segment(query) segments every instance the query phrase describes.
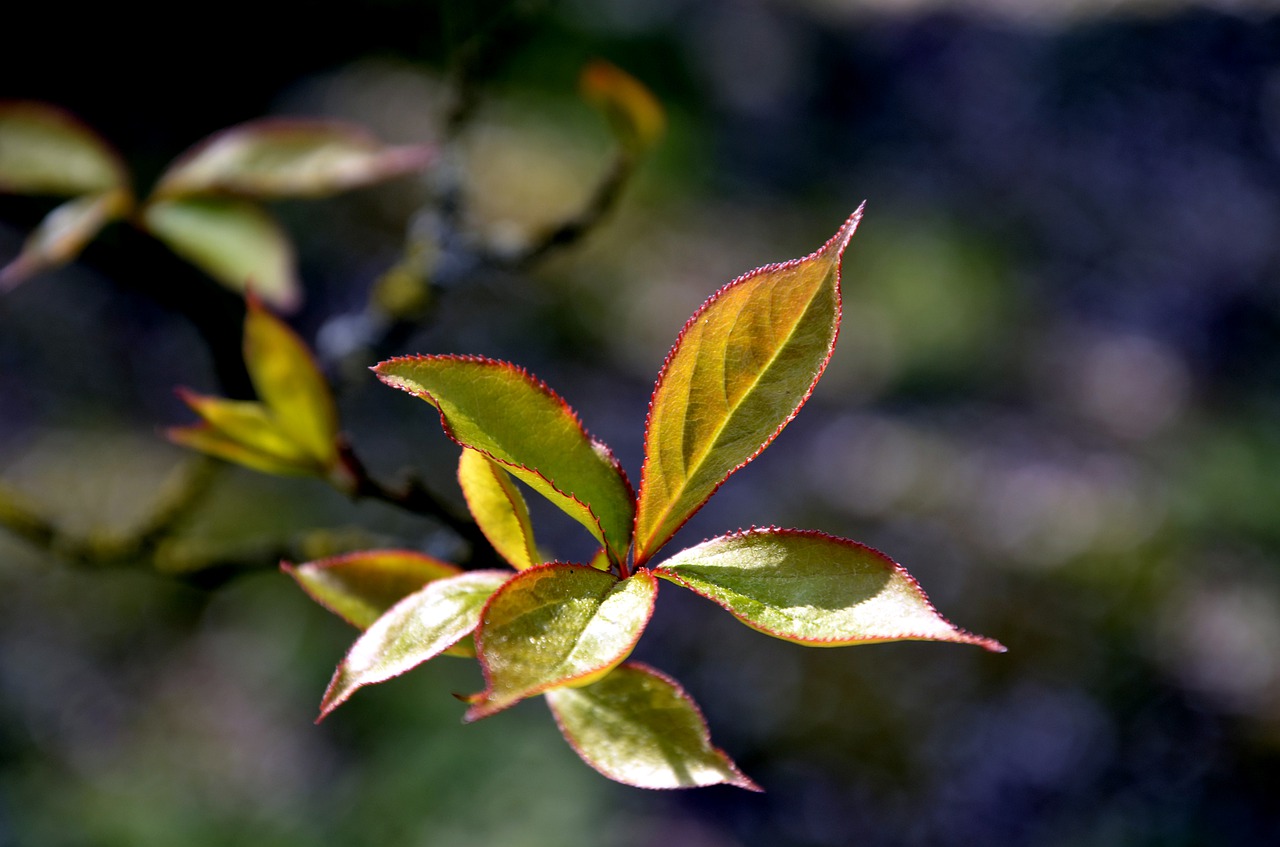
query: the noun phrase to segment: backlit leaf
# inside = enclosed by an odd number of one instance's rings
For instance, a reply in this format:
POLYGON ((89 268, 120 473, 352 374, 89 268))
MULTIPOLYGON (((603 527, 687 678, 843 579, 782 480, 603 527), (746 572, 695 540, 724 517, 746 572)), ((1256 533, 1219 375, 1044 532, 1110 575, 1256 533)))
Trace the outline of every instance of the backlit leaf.
POLYGON ((728 476, 758 455, 800 410, 826 366, 834 346, 840 319, 840 270, 842 254, 861 218, 861 206, 823 247, 804 259, 763 267, 732 281, 705 302, 686 324, 662 368, 651 402, 645 437, 645 454, 636 519, 636 564, 643 564, 700 508, 728 476))
POLYGON ((482 533, 498 553, 519 571, 542 563, 538 553, 526 503, 507 472, 477 451, 464 448, 459 461, 458 478, 469 509, 482 533))
POLYGON ((338 667, 321 704, 321 719, 347 699, 359 688, 391 679, 442 653, 468 635, 476 628, 487 600, 512 574, 506 571, 473 571, 436 580, 399 601, 373 623, 357 640, 338 667))
POLYGON ((566 403, 545 385, 512 364, 476 357, 444 356, 396 357, 373 368, 382 382, 420 397, 438 408, 445 432, 462 446, 478 450, 587 527, 596 538, 608 547, 615 562, 624 560, 629 545, 634 502, 631 488, 619 464, 606 447, 590 437, 566 403))
POLYGON ((266 473, 280 475, 302 475, 315 473, 316 469, 309 463, 267 452, 250 444, 236 440, 206 423, 184 427, 173 427, 166 430, 166 437, 174 443, 238 464, 266 473))
POLYGON ((585 66, 580 77, 580 89, 584 98, 603 112, 620 143, 627 152, 634 155, 642 154, 656 144, 665 131, 665 116, 661 105, 647 87, 623 70, 608 62, 597 60, 585 66))
POLYGON ((750 627, 782 639, 812 646, 836 646, 899 640, 927 640, 974 644, 999 653, 1006 649, 996 641, 956 628, 935 610, 915 580, 902 567, 878 551, 855 542, 817 532, 771 529, 757 529, 712 539, 677 554, 653 570, 656 575, 682 585, 719 604, 750 627))
POLYGON ((73 260, 106 224, 126 214, 131 204, 130 194, 124 189, 116 189, 99 194, 87 195, 67 201, 50 212, 35 231, 27 239, 19 255, 0 271, 0 288, 8 288, 34 275, 57 267, 73 260))
POLYGON ((24 101, 0 101, 0 192, 61 195, 102 194, 128 185, 128 176, 118 154, 92 130, 62 109, 44 103, 24 101))
POLYGON ((142 217, 146 228, 178 254, 230 289, 242 293, 250 289, 273 307, 284 310, 295 309, 301 298, 301 289, 296 275, 293 248, 283 231, 267 213, 253 203, 233 199, 195 198, 156 201, 147 204, 142 217))
POLYGON ((527 697, 566 685, 584 685, 599 678, 627 658, 652 614, 658 581, 645 570, 621 581, 614 575, 585 566, 554 563, 522 571, 494 594, 484 611, 482 624, 477 634, 477 650, 488 687, 475 698, 464 719, 470 721, 489 716, 527 697))
POLYGON ((281 565, 282 569, 296 580, 305 592, 318 603, 358 628, 366 629, 396 603, 431 582, 462 573, 457 567, 429 556, 409 550, 383 549, 356 552, 314 561, 295 566, 286 562, 281 565))
POLYGON ((155 196, 168 198, 225 193, 257 198, 306 197, 324 196, 420 170, 431 161, 431 149, 424 146, 387 146, 361 127, 338 122, 296 119, 264 119, 229 128, 206 139, 179 158, 159 181, 155 196))
POLYGON ((674 680, 641 663, 627 662, 588 687, 555 689, 545 696, 564 737, 587 764, 610 779, 637 787, 655 789, 687 788, 726 783, 754 791, 762 790, 742 773, 723 751, 711 744, 707 725, 695 703, 674 680))

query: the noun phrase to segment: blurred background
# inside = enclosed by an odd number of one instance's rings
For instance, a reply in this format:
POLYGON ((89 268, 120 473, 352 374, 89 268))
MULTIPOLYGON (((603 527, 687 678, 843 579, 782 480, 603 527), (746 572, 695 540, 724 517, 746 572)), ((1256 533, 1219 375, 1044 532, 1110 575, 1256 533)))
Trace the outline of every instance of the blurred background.
MULTIPOLYGON (((581 207, 611 160, 609 128, 575 93, 580 67, 601 56, 646 82, 665 106, 669 131, 610 214, 580 242, 521 273, 465 267, 433 292, 436 310, 393 353, 478 353, 522 363, 563 395, 638 481, 644 417, 653 379, 684 320, 711 293, 742 271, 816 250, 864 198, 868 213, 845 258, 845 321, 832 365, 801 416, 676 536, 676 546, 758 523, 819 529, 872 544, 907 566, 951 621, 1004 642, 1008 654, 924 642, 817 651, 769 639, 669 584, 636 655, 678 678, 705 710, 714 738, 766 791, 643 792, 605 781, 565 746, 540 699, 467 727, 452 693, 480 687, 474 664, 444 659, 360 694, 319 727, 312 725, 322 690, 355 631, 308 600, 275 566, 280 547, 378 543, 449 552, 439 527, 378 504, 353 504, 317 483, 226 470, 183 542, 244 567, 216 574, 79 567, 0 530, 0 845, 601 845, 605 847, 811 847, 852 844, 1223 845, 1280 843, 1274 776, 1280 761, 1280 14, 1268 2, 897 0, 371 3, 340 9, 230 1, 156 21, 27 2, 6 10, 0 96, 52 101, 73 111, 121 148, 143 186, 193 142, 226 125, 274 113, 360 120, 389 141, 450 141, 468 234, 515 247, 581 207), (454 137, 446 124, 459 67, 475 83, 475 111, 454 137)), ((144 518, 186 455, 157 434, 189 419, 172 387, 219 392, 208 349, 173 304, 201 283, 190 269, 111 230, 76 263, 0 296, 0 477, 71 533, 124 532, 144 518)), ((352 320, 439 194, 439 170, 331 199, 273 205, 297 246, 308 299, 290 323, 331 355, 346 430, 382 476, 409 466, 454 500, 454 451, 426 406, 375 384, 349 342, 352 320)), ((0 196, 0 261, 11 259, 51 202, 0 196)), ((585 536, 566 517, 539 510, 540 540, 562 557, 586 556, 585 536)))

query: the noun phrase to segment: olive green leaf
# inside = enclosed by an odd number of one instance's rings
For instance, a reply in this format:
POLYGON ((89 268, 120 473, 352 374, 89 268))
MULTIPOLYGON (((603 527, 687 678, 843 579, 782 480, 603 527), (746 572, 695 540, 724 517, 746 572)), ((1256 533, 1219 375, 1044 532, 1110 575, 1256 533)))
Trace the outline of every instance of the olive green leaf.
POLYGON ((584 67, 580 76, 579 87, 583 98, 600 110, 609 122, 614 135, 627 153, 634 156, 645 153, 660 140, 665 130, 665 115, 661 105, 648 88, 631 75, 611 63, 595 59, 584 67))
POLYGON ((480 452, 464 447, 459 462, 458 479, 469 509, 482 533, 498 553, 519 571, 542 563, 534 538, 530 517, 525 501, 508 473, 480 452))
POLYGON ((119 155, 92 130, 64 110, 45 103, 26 101, 0 101, 0 192, 27 194, 48 194, 65 196, 100 195, 129 186, 129 177, 119 155))
POLYGON ((282 570, 291 576, 312 599, 359 629, 366 629, 401 599, 419 590, 431 582, 460 574, 460 568, 416 551, 393 549, 380 549, 355 552, 296 565, 286 562, 281 563, 282 570))

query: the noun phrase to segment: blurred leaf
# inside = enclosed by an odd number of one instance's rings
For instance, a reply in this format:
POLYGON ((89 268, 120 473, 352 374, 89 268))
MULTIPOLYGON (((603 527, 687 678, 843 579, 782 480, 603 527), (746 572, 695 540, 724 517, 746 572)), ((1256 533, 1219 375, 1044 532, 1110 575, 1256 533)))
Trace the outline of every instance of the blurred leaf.
POLYGON ((266 473, 280 475, 307 475, 316 473, 316 469, 310 464, 269 452, 255 446, 253 442, 243 442, 206 423, 184 427, 172 427, 166 430, 166 437, 173 443, 188 447, 210 455, 266 473))
POLYGON ((477 451, 463 448, 459 463, 458 478, 469 509, 482 533, 498 553, 519 571, 542 563, 537 549, 527 507, 523 497, 506 471, 477 451))
POLYGON ((665 115, 662 106, 647 87, 625 71, 603 60, 596 60, 584 66, 579 83, 582 96, 604 114, 623 149, 630 155, 637 156, 647 152, 660 140, 665 130, 665 115))
POLYGON ((645 439, 645 455, 636 519, 636 565, 642 565, 700 508, 728 476, 760 454, 804 404, 831 356, 840 323, 840 259, 862 216, 861 206, 823 247, 804 259, 763 267, 734 280, 708 299, 684 326, 661 371, 651 401, 645 439))
POLYGON ((897 640, 927 640, 974 644, 999 653, 1006 649, 996 641, 959 630, 937 613, 914 579, 903 568, 878 551, 855 542, 817 532, 773 529, 757 529, 713 539, 679 553, 653 570, 656 575, 682 585, 719 604, 749 626, 777 638, 811 646, 837 646, 897 640))
POLYGON ((496 592, 484 610, 483 621, 477 635, 477 648, 487 685, 486 690, 473 698, 464 720, 473 721, 493 714, 523 699, 565 685, 584 685, 604 675, 628 656, 652 614, 658 581, 645 570, 625 580, 586 566, 554 563, 522 571, 496 592))
POLYGON ((282 563, 281 568, 297 581, 303 590, 318 603, 358 628, 365 630, 397 602, 434 581, 462 573, 457 567, 424 554, 406 550, 384 549, 362 551, 314 561, 295 566, 287 562, 282 563))
POLYGON ((619 464, 605 446, 590 438, 569 406, 547 386, 514 365, 478 357, 422 356, 397 358, 382 362, 373 369, 383 382, 426 400, 438 409, 446 434, 463 446, 478 450, 587 527, 596 539, 608 547, 615 562, 624 560, 629 545, 633 510, 633 492, 619 464))
POLYGON ((117 153, 96 133, 64 110, 44 103, 25 101, 0 101, 0 192, 61 195, 102 194, 118 189, 128 189, 128 175, 117 153))
POLYGON ((178 159, 161 178, 154 193, 157 198, 174 198, 194 195, 231 194, 254 198, 319 197, 388 179, 424 168, 432 159, 432 150, 425 146, 387 146, 359 126, 337 122, 295 119, 264 119, 235 126, 208 137, 178 159))
POLYGON ((69 200, 51 211, 26 241, 19 255, 7 265, 0 269, 0 289, 12 287, 32 276, 57 267, 74 259, 106 224, 127 214, 132 202, 129 192, 122 188, 69 200))
POLYGON ((325 717, 361 687, 385 681, 399 675, 440 654, 472 632, 479 623, 486 600, 513 575, 505 571, 473 571, 435 580, 396 603, 359 637, 338 667, 322 700, 320 718, 325 717))
POLYGON ((146 228, 178 254, 232 290, 243 293, 249 289, 276 308, 288 311, 296 307, 301 299, 300 285, 296 276, 293 249, 286 235, 271 217, 259 207, 249 202, 229 199, 184 199, 149 202, 144 208, 143 218, 146 228))
POLYGON ((712 745, 707 725, 695 703, 675 681, 644 664, 628 662, 591 685, 578 688, 562 688, 546 692, 547 701, 564 737, 588 765, 612 780, 640 788, 661 789, 687 788, 725 783, 754 791, 762 790, 739 770, 724 752, 712 745))

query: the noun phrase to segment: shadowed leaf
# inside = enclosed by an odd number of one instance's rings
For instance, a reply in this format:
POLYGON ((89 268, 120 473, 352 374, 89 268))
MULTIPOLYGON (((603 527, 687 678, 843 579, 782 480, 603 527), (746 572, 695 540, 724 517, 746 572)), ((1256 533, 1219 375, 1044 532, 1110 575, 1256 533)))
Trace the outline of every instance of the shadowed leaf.
POLYGON ((458 478, 469 509, 482 533, 498 553, 519 571, 540 564, 542 560, 538 553, 526 503, 507 472, 477 451, 464 448, 459 461, 458 478))
POLYGON ((9 288, 34 275, 57 267, 73 260, 106 224, 127 214, 132 201, 126 189, 115 189, 103 193, 83 196, 66 202, 51 211, 25 242, 19 256, 0 270, 0 289, 9 288))
POLYGON ((127 188, 128 176, 118 154, 95 132, 65 111, 44 103, 25 101, 0 101, 0 192, 57 195, 103 194, 118 188, 127 188))
POLYGON ((406 550, 386 549, 362 551, 314 561, 295 566, 286 562, 280 565, 312 599, 358 628, 366 629, 397 602, 433 581, 462 573, 457 567, 424 554, 406 550))

